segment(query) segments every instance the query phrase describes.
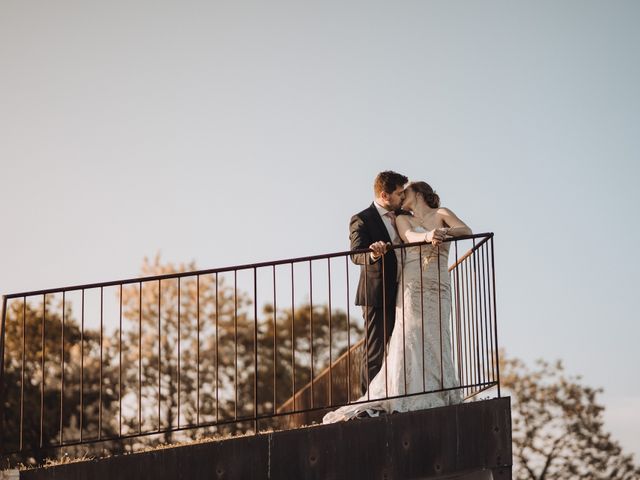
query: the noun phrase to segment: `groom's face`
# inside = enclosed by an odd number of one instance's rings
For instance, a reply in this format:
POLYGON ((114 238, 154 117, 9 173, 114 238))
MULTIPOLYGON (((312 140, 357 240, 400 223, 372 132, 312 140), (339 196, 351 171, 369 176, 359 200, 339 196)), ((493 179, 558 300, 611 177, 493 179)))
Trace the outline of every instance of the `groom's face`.
POLYGON ((399 210, 403 202, 405 193, 404 194, 404 189, 402 186, 398 186, 392 193, 385 193, 384 191, 382 195, 383 199, 386 203, 385 207, 390 210, 399 210))

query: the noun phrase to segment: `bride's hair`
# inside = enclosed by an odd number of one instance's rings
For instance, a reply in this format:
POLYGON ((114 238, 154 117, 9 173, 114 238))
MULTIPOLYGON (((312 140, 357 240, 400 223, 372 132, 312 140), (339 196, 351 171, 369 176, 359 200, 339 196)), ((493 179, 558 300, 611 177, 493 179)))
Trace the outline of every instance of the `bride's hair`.
POLYGON ((416 182, 412 182, 407 186, 416 193, 421 195, 429 207, 434 208, 440 208, 440 199, 438 195, 432 188, 432 187, 425 182, 421 181, 416 182))

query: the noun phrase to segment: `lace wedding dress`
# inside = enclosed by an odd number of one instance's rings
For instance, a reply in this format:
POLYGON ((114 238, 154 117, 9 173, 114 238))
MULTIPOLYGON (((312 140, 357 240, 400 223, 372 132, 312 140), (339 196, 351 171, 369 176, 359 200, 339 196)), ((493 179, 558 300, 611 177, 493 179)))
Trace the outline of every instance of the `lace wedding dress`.
MULTIPOLYGON (((381 410, 390 413, 395 411, 402 412, 461 403, 461 393, 459 389, 433 393, 419 393, 458 387, 459 383, 453 362, 450 323, 451 293, 448 266, 449 242, 436 247, 430 245, 406 248, 404 258, 404 270, 399 285, 396 309, 396 322, 388 344, 387 354, 379 373, 371 380, 368 390, 357 402, 366 402, 342 407, 325 415, 322 423, 331 423, 351 419, 366 411, 372 416, 377 416, 381 410), (417 394, 400 398, 389 397, 417 394)), ((414 231, 426 231, 419 227, 414 227, 414 231)))

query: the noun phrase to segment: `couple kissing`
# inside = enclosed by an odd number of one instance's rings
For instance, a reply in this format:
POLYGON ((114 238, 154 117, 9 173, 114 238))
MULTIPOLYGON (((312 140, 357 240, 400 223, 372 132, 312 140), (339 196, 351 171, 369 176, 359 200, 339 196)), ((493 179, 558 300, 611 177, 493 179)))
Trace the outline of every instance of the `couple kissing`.
POLYGON ((361 378, 362 397, 351 404, 330 412, 323 417, 324 424, 360 417, 422 409, 458 403, 462 401, 452 355, 450 317, 451 293, 448 269, 449 244, 445 239, 472 234, 471 229, 450 210, 441 206, 439 196, 425 181, 408 182, 407 176, 391 171, 382 171, 376 177, 374 183, 374 201, 368 208, 353 216, 350 223, 350 250, 370 250, 365 253, 353 254, 351 258, 361 269, 355 303, 362 308, 365 332, 361 378), (390 246, 427 241, 426 245, 399 248, 390 246))

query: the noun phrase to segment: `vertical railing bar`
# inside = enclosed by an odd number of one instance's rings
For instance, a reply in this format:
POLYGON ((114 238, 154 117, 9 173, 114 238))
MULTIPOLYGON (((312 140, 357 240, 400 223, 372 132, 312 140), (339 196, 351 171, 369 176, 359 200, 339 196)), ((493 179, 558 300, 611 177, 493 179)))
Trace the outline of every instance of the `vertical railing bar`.
POLYGON ((215 331, 215 368, 216 372, 215 377, 216 405, 216 422, 219 422, 219 297, 219 283, 218 274, 216 271, 215 276, 215 310, 216 314, 215 331))
POLYGON ((467 276, 467 264, 466 259, 460 263, 461 271, 461 275, 463 314, 464 338, 465 375, 467 388, 467 395, 471 394, 472 372, 472 364, 470 356, 470 328, 468 318, 468 289, 466 280, 467 276))
MULTIPOLYGON (((42 344, 41 355, 41 366, 42 372, 40 412, 40 440, 39 445, 41 449, 43 447, 44 427, 44 398, 45 376, 45 352, 46 318, 46 293, 43 296, 43 309, 42 326, 41 333, 42 337, 41 340, 42 344)), ((4 363, 4 357, 3 360, 3 365, 4 363)))
POLYGON ((480 250, 479 248, 473 253, 476 273, 476 284, 475 288, 476 292, 477 304, 478 326, 480 333, 480 352, 479 352, 481 363, 481 369, 480 373, 481 383, 486 383, 486 362, 485 349, 486 345, 484 340, 486 333, 484 329, 482 305, 482 289, 479 258, 480 250))
POLYGON ((178 277, 177 292, 177 311, 178 315, 177 322, 177 428, 180 428, 181 424, 180 420, 181 406, 181 277, 178 277))
MULTIPOLYGON (((453 276, 452 272, 448 272, 449 288, 449 323, 448 321, 450 335, 448 344, 450 355, 449 355, 451 362, 451 367, 455 375, 456 370, 455 363, 456 332, 454 321, 454 317, 453 294, 452 292, 453 276)), ((459 386, 455 378, 452 378, 454 388, 455 387, 459 386)))
POLYGON ((347 396, 347 400, 349 404, 351 401, 351 391, 352 387, 351 382, 351 351, 350 332, 351 328, 350 315, 350 298, 349 275, 349 257, 345 255, 346 285, 346 293, 347 327, 347 396))
MULTIPOLYGON (((123 325, 122 322, 122 308, 123 286, 121 283, 119 286, 119 369, 118 367, 119 373, 119 436, 122 436, 122 372, 122 329, 123 325)), ((82 438, 82 429, 81 431, 81 440, 82 438)), ((81 419, 82 417, 82 411, 81 413, 81 419)))
POLYGON ((494 329, 495 347, 496 369, 497 379, 498 397, 501 397, 500 375, 499 358, 499 353, 497 329, 496 301, 495 278, 495 260, 494 247, 493 236, 492 234, 490 239, 491 245, 491 267, 492 271, 493 299, 493 311, 494 329))
MULTIPOLYGON (((369 325, 369 317, 368 292, 368 259, 366 255, 370 255, 366 253, 364 259, 365 281, 365 305, 364 309, 365 315, 364 314, 365 343, 365 351, 364 360, 365 360, 363 368, 365 373, 367 400, 370 400, 369 384, 371 379, 369 373, 369 341, 368 334, 370 326, 369 325)), ((382 258, 381 260, 384 266, 384 259, 382 258)), ((384 288, 384 281, 383 286, 384 288)))
POLYGON ((481 354, 482 348, 482 337, 481 322, 479 318, 479 300, 478 296, 479 292, 478 285, 478 278, 477 257, 476 242, 474 238, 473 241, 474 252, 472 255, 473 281, 474 303, 474 319, 477 337, 476 340, 476 352, 478 375, 478 382, 479 384, 483 382, 482 372, 483 370, 483 359, 481 354))
MULTIPOLYGON (((464 383, 463 372, 464 372, 463 353, 462 349, 463 337, 461 314, 460 307, 461 303, 460 296, 460 266, 458 262, 459 257, 458 248, 458 240, 454 240, 456 264, 454 268, 455 272, 455 278, 456 292, 455 296, 456 314, 456 322, 457 330, 456 343, 458 358, 458 377, 461 383, 464 383)), ((464 394, 464 390, 461 388, 461 394, 464 394)))
POLYGON ((312 263, 310 259, 309 264, 309 277, 310 307, 309 305, 310 313, 309 319, 310 325, 310 384, 311 408, 313 409, 315 404, 314 393, 314 385, 315 381, 314 376, 314 359, 313 338, 314 340, 313 331, 313 290, 312 267, 312 263))
POLYGON ((253 267, 254 281, 254 355, 254 432, 258 434, 258 308, 257 285, 257 268, 253 267))
POLYGON ((471 323, 473 335, 472 351, 474 362, 474 379, 475 391, 479 390, 477 386, 480 382, 479 373, 480 372, 478 350, 479 350, 476 314, 476 292, 474 279, 475 273, 474 263, 475 245, 475 241, 473 241, 474 247, 473 253, 468 258, 470 272, 469 276, 470 306, 471 323))
POLYGON ((474 280, 475 282, 474 289, 476 293, 476 319, 478 334, 478 351, 477 355, 479 359, 479 383, 484 385, 485 379, 485 364, 484 347, 485 349, 484 339, 485 331, 484 333, 482 314, 482 291, 480 281, 480 269, 478 261, 479 249, 478 249, 473 253, 474 261, 474 267, 475 273, 474 280))
POLYGON ((332 349, 333 345, 332 328, 332 311, 331 280, 331 259, 327 257, 327 265, 328 287, 328 300, 329 332, 329 405, 333 405, 333 372, 332 349))
POLYGON ((472 259, 467 256, 467 277, 468 287, 469 317, 471 338, 470 349, 473 365, 472 377, 473 389, 474 393, 476 393, 478 389, 478 380, 477 375, 478 371, 477 360, 477 334, 475 322, 474 305, 474 292, 472 282, 472 259))
MULTIPOLYGON (((24 445, 23 442, 24 409, 24 392, 25 374, 26 352, 26 296, 23 296, 23 303, 22 346, 21 378, 21 390, 20 413, 20 436, 19 445, 21 451, 24 445)), ((4 297, 3 300, 3 324, 4 322, 6 305, 4 297)), ((4 331, 0 341, 4 343, 4 331)), ((2 362, 4 365, 4 358, 2 355, 2 362)), ((2 381, 4 384, 4 379, 2 381)), ((0 398, 2 398, 1 394, 0 398)))
POLYGON ((277 298, 276 291, 277 293, 276 282, 276 266, 272 264, 273 290, 273 410, 274 416, 277 412, 277 344, 277 298))
POLYGON ((64 405, 65 367, 64 349, 65 345, 65 323, 66 317, 65 313, 66 301, 66 292, 62 291, 62 312, 61 335, 61 389, 60 404, 59 433, 59 444, 62 445, 64 440, 64 424, 63 420, 64 416, 64 405))
POLYGON ((492 317, 491 303, 490 298, 491 292, 490 279, 489 277, 490 271, 488 251, 488 246, 486 242, 483 246, 483 271, 486 267, 484 283, 485 295, 485 314, 488 332, 488 342, 490 350, 489 356, 490 362, 491 381, 495 381, 495 369, 494 354, 495 346, 493 342, 493 332, 491 319, 492 317))
POLYGON ((464 397, 464 389, 462 388, 465 383, 464 376, 464 357, 463 352, 464 346, 463 342, 464 336, 462 321, 462 302, 460 290, 461 287, 460 282, 460 272, 461 268, 458 262, 458 250, 456 247, 456 264, 454 268, 455 272, 456 298, 455 302, 456 304, 456 326, 458 334, 456 349, 457 347, 458 369, 458 378, 460 381, 460 394, 464 397))
MULTIPOLYGON (((404 258, 406 254, 406 251, 403 246, 400 251, 401 253, 401 266, 400 264, 401 272, 401 279, 402 299, 401 303, 402 319, 403 352, 403 372, 404 388, 403 392, 405 395, 408 393, 407 384, 406 347, 406 340, 405 336, 406 332, 405 315, 405 301, 404 292, 405 288, 404 269, 404 258)), ((385 378, 386 395, 388 398, 388 380, 385 378)), ((385 353, 385 377, 387 373, 387 357, 385 353)), ((386 334, 385 336, 385 346, 386 344, 386 334)), ((397 324, 397 317, 395 321, 397 324)))
MULTIPOLYGON (((3 295, 2 298, 2 310, 0 328, 0 405, 4 405, 4 397, 6 386, 6 380, 4 376, 5 352, 5 339, 7 315, 6 316, 7 304, 7 297, 3 295)), ((4 423, 4 415, 0 415, 0 451, 3 451, 5 444, 4 433, 6 429, 4 423)), ((22 421, 21 419, 20 434, 20 449, 22 449, 22 421)), ((23 312, 27 309, 23 306, 23 312)), ((26 297, 24 297, 24 301, 26 302, 26 297)))
POLYGON ((158 356, 157 354, 158 360, 157 364, 158 376, 158 430, 161 430, 161 381, 162 377, 161 358, 161 302, 162 294, 161 296, 162 288, 161 279, 158 279, 158 356))
POLYGON ((98 434, 98 438, 101 439, 102 437, 102 422, 103 414, 102 410, 103 398, 103 345, 104 301, 103 297, 104 295, 103 289, 105 288, 101 286, 100 289, 100 366, 99 373, 100 377, 99 384, 100 391, 99 392, 99 415, 98 434))
POLYGON ((423 261, 422 245, 419 246, 419 259, 418 259, 420 275, 420 298, 421 320, 421 347, 422 369, 423 388, 423 392, 427 391, 426 390, 426 368, 425 349, 425 345, 424 304, 423 265, 423 261))
POLYGON ((457 328, 457 312, 455 300, 456 289, 455 278, 455 268, 450 268, 449 271, 450 293, 450 314, 451 320, 450 324, 451 332, 451 350, 452 366, 455 373, 455 377, 459 384, 455 384, 459 387, 462 384, 459 376, 459 362, 457 345, 459 332, 457 328))
MULTIPOLYGON (((493 346, 493 350, 492 357, 495 363, 494 365, 493 378, 494 381, 497 381, 496 373, 498 368, 496 353, 498 350, 498 346, 495 342, 495 320, 493 322, 492 319, 495 319, 495 312, 493 310, 493 306, 492 301, 494 298, 496 293, 493 289, 493 286, 488 279, 489 295, 489 323, 491 326, 492 331, 491 340, 493 346)), ((492 266, 489 264, 490 258, 490 252, 487 247, 487 267, 490 271, 489 270, 489 275, 493 270, 492 266)))
POLYGON ((442 311, 441 288, 442 288, 441 281, 441 269, 440 248, 440 244, 436 248, 437 259, 438 281, 438 322, 440 333, 439 332, 440 348, 440 371, 441 375, 440 377, 441 389, 444 389, 444 375, 443 371, 444 369, 443 364, 444 364, 443 341, 442 318, 442 311))
POLYGON ((142 282, 139 282, 139 300, 138 304, 139 310, 139 317, 138 340, 138 432, 141 433, 142 431, 142 362, 142 287, 142 282))
POLYGON ((234 270, 234 353, 235 363, 234 388, 235 392, 234 413, 234 419, 238 419, 238 350, 238 330, 237 326, 238 314, 237 282, 237 270, 234 270))
POLYGON ((80 429, 80 442, 84 441, 83 440, 84 420, 84 342, 85 307, 85 289, 81 289, 81 336, 80 340, 81 344, 81 363, 80 386, 80 413, 79 415, 80 419, 79 423, 80 429))
POLYGON ((197 331, 197 363, 196 367, 197 371, 197 387, 196 410, 196 425, 200 425, 200 275, 196 275, 196 309, 197 331))
POLYGON ((486 383, 490 381, 490 362, 489 343, 487 318, 486 299, 486 277, 484 256, 485 244, 482 244, 477 253, 479 257, 479 280, 481 303, 481 321, 483 333, 484 350, 483 351, 483 358, 485 362, 485 368, 483 372, 483 377, 486 383))
POLYGON ((471 391, 475 391, 476 378, 475 375, 475 357, 473 349, 475 334, 473 327, 473 318, 471 310, 472 302, 472 293, 470 283, 470 273, 469 260, 468 256, 465 260, 465 291, 467 292, 466 299, 466 313, 465 317, 467 321, 468 343, 468 360, 470 368, 469 372, 470 376, 471 391))
MULTIPOLYGON (((387 298, 386 284, 385 269, 384 254, 380 260, 382 262, 381 267, 382 276, 383 308, 383 337, 382 341, 383 345, 383 357, 385 381, 385 397, 388 397, 388 366, 386 361, 387 355, 387 320, 388 322, 387 313, 387 298)), ((367 387, 367 391, 369 391, 369 386, 372 379, 369 379, 369 383, 367 387)), ((395 256, 395 251, 390 252, 395 256)))
POLYGON ((293 407, 293 411, 296 411, 296 366, 295 353, 296 349, 295 326, 295 299, 294 266, 293 262, 290 263, 291 271, 291 329, 292 367, 292 389, 293 407))
MULTIPOLYGON (((472 304, 473 308, 472 311, 475 333, 475 348, 477 384, 480 385, 482 381, 481 372, 482 372, 481 343, 481 338, 482 334, 480 330, 480 325, 478 319, 478 299, 477 276, 476 260, 475 239, 473 239, 474 248, 474 252, 470 257, 472 272, 471 280, 472 284, 473 300, 472 304)), ((477 387, 478 391, 481 387, 477 387)))
POLYGON ((494 347, 493 342, 493 336, 491 320, 490 296, 491 292, 489 284, 489 271, 487 251, 488 246, 485 242, 483 253, 483 268, 486 268, 485 273, 485 318, 487 325, 488 345, 489 351, 488 355, 490 360, 490 377, 493 382, 494 374, 494 367, 495 369, 493 354, 494 347))
POLYGON ((477 394, 479 379, 478 380, 477 350, 477 331, 475 322, 474 303, 475 298, 473 286, 473 280, 472 259, 470 255, 466 260, 467 264, 467 273, 468 291, 470 331, 471 332, 470 349, 473 365, 472 377, 473 391, 477 394))

